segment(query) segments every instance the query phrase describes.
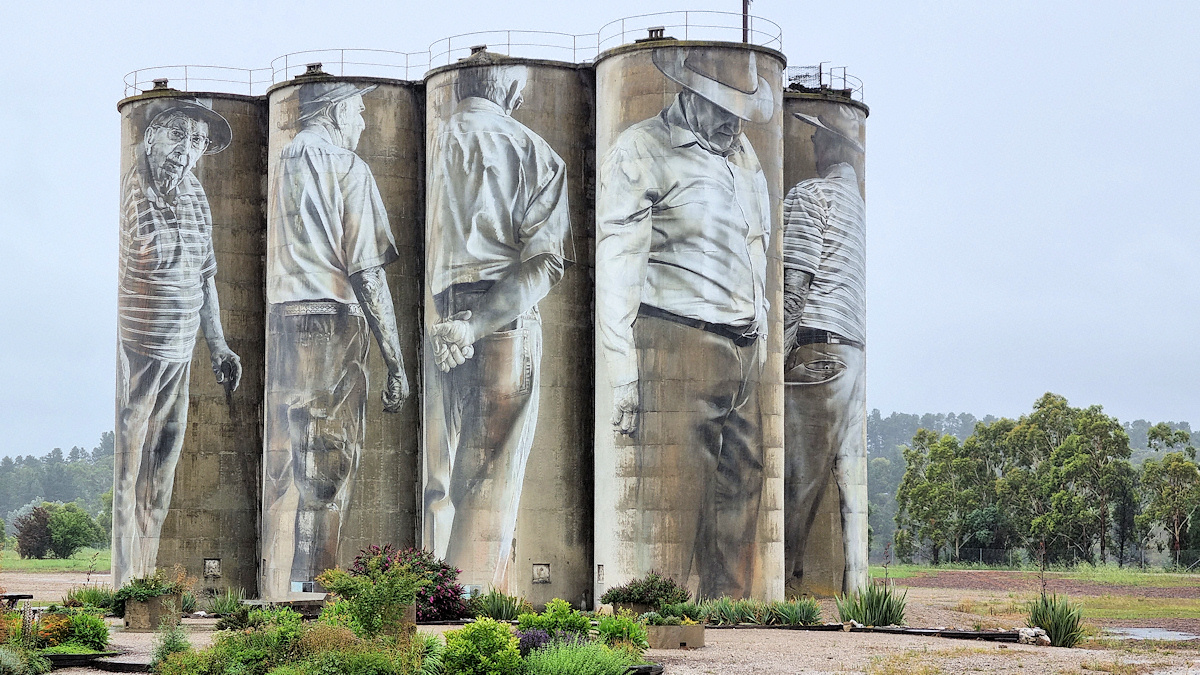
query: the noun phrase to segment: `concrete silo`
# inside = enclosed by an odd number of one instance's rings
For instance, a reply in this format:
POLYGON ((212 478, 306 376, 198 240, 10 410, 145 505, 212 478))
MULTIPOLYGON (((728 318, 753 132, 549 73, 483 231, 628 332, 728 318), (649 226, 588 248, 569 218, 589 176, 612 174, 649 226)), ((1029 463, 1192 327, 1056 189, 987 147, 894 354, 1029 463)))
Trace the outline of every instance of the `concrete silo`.
POLYGON ((184 93, 170 88, 164 79, 152 90, 121 101, 122 156, 118 314, 119 328, 113 543, 113 585, 180 564, 206 588, 255 588, 265 334, 263 318, 266 108, 262 98, 224 94, 184 93))
POLYGON ((261 556, 261 595, 275 599, 313 591, 312 579, 324 569, 348 564, 365 545, 390 542, 402 548, 416 544, 419 435, 419 358, 422 248, 421 223, 424 172, 422 144, 423 96, 421 83, 373 78, 327 76, 314 64, 309 73, 272 87, 269 92, 266 374, 261 556))
POLYGON ((785 294, 795 293, 785 301, 785 323, 790 341, 785 366, 785 581, 787 595, 833 595, 863 588, 868 581, 867 554, 866 378, 865 373, 865 122, 869 109, 846 90, 821 87, 787 92, 784 99, 784 184, 788 191, 784 208, 784 246, 785 294))
POLYGON ((594 81, 591 68, 563 62, 512 58, 480 50, 469 57, 427 75, 427 162, 429 174, 426 229, 424 545, 463 571, 458 580, 472 590, 492 587, 523 596, 539 606, 554 597, 591 601, 592 456, 591 449, 592 325, 592 202, 594 81))
POLYGON ((607 50, 596 59, 597 113, 595 480, 595 533, 596 593, 658 569, 702 595, 780 599, 783 594, 783 433, 781 249, 777 230, 783 188, 782 53, 740 43, 684 42, 665 37, 607 50))

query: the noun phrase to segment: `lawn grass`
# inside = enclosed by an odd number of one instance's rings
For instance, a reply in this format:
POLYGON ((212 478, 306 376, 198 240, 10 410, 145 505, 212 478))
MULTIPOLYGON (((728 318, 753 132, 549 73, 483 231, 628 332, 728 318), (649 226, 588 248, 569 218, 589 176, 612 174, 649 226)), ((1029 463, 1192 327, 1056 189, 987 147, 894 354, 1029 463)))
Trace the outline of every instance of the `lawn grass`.
MULTIPOLYGON (((1069 597, 1071 601, 1082 606, 1084 618, 1088 620, 1102 619, 1121 620, 1166 619, 1200 619, 1200 599, 1162 598, 1148 598, 1132 596, 1107 595, 1098 597, 1069 597)), ((953 608, 957 611, 987 616, 1013 617, 1027 615, 1029 602, 1037 597, 1035 593, 1014 594, 1009 592, 1006 597, 997 597, 986 599, 964 599, 953 608)))
POLYGON ((0 552, 0 572, 86 572, 90 570, 101 573, 110 572, 111 560, 110 548, 101 549, 86 548, 79 551, 69 559, 46 558, 41 560, 35 559, 21 559, 14 550, 6 550, 0 552))
MULTIPOLYGON (((1182 574, 1149 568, 1145 569, 1107 565, 1096 566, 1081 564, 1067 569, 1047 570, 1046 577, 1108 585, 1136 586, 1168 588, 1200 585, 1200 574, 1182 574)), ((887 576, 892 579, 904 579, 922 575, 935 575, 939 572, 961 570, 989 570, 1012 571, 1034 576, 1038 574, 1037 568, 1026 568, 1020 569, 983 566, 972 564, 955 563, 938 566, 895 564, 888 566, 887 576)), ((870 568, 871 578, 883 578, 885 574, 884 567, 874 564, 870 568)))

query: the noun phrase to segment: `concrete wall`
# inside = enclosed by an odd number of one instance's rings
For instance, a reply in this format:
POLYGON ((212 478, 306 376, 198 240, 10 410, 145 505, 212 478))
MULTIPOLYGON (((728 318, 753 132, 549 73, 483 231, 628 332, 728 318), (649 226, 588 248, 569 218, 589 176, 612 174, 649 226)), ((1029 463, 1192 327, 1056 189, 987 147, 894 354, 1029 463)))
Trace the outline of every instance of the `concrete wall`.
MULTIPOLYGON (((813 595, 827 597, 861 587, 866 581, 866 509, 865 386, 818 389, 808 384, 788 382, 786 386, 789 406, 785 442, 786 463, 792 470, 786 478, 786 595, 813 595), (855 526, 845 527, 847 519, 855 520, 855 526)), ((800 183, 824 180, 831 160, 819 158, 815 140, 833 148, 837 161, 844 160, 853 167, 856 190, 865 197, 865 134, 866 106, 836 92, 786 93, 784 99, 784 186, 789 192, 800 183), (837 134, 844 133, 860 147, 854 148, 837 134), (815 125, 828 124, 828 130, 815 125)), ((854 374, 865 381, 865 368, 859 367, 838 376, 843 380, 854 374)), ((825 255, 843 257, 826 246, 825 255)), ((843 281, 860 289, 856 280, 843 281)), ((785 368, 785 380, 795 379, 785 368)))
POLYGON ((782 195, 781 53, 726 43, 683 43, 671 40, 630 45, 606 52, 597 61, 597 359, 595 401, 596 593, 659 569, 706 596, 729 595, 773 599, 782 598, 782 467, 783 433, 781 303, 781 248, 777 231, 782 195), (704 150, 669 116, 684 81, 702 97, 723 99, 718 108, 737 111, 742 133, 727 161, 704 150), (696 319, 733 326, 737 334, 758 332, 748 341, 736 341, 695 326, 696 319), (735 95, 700 74, 705 72, 752 94, 735 95), (746 268, 734 281, 733 268, 746 268))
POLYGON ((423 95, 419 84, 392 80, 317 77, 299 78, 270 90, 268 290, 268 365, 268 370, 264 470, 263 595, 274 599, 310 588, 302 585, 323 568, 348 564, 360 549, 371 543, 391 543, 403 547, 416 544, 417 461, 419 449, 419 342, 422 247, 420 223, 424 173, 421 139, 423 95), (341 291, 336 315, 304 320, 305 329, 281 319, 289 302, 316 300, 334 293, 287 283, 301 275, 282 263, 285 247, 312 241, 293 217, 305 191, 301 184, 336 194, 326 216, 332 236, 350 242, 350 230, 360 228, 357 253, 326 255, 343 272, 330 276, 341 291), (398 380, 390 379, 381 346, 392 329, 382 319, 384 338, 372 330, 365 314, 351 314, 344 308, 361 299, 348 278, 364 259, 369 267, 382 265, 389 292, 380 304, 391 306, 400 354, 411 395, 392 412, 384 412, 383 391, 397 400, 398 380), (313 152, 340 154, 322 171, 304 173, 305 161, 283 162, 283 154, 301 152, 293 142, 308 122, 325 114, 308 114, 324 95, 341 104, 340 87, 352 87, 363 109, 347 110, 344 123, 362 131, 349 156, 336 138, 313 152), (301 550, 314 559, 307 571, 293 572, 292 565, 301 550), (297 509, 312 511, 316 517, 296 519, 297 509), (307 489, 309 507, 299 507, 307 489), (313 187, 325 179, 327 188, 313 187))
POLYGON ((486 302, 517 322, 490 336, 478 334, 473 357, 447 371, 438 368, 435 344, 427 344, 425 370, 426 511, 425 546, 463 570, 459 582, 486 592, 491 586, 525 597, 538 606, 558 596, 576 604, 590 598, 591 586, 591 361, 593 117, 594 83, 591 69, 563 63, 514 59, 485 53, 430 74, 427 80, 427 140, 429 169, 426 330, 433 337, 453 301, 459 310, 486 302), (464 291, 512 278, 536 248, 543 256, 534 273, 550 275, 543 288, 528 294, 500 289, 486 297, 464 291), (496 380, 516 362, 535 380, 521 394, 504 393, 507 385, 496 380), (481 262, 494 250, 505 251, 498 259, 504 270, 484 270, 481 262), (473 201, 484 184, 496 188, 485 204, 473 201), (521 96, 520 106, 506 113, 512 92, 521 96), (486 239, 492 246, 462 242, 469 232, 469 240, 486 239), (564 267, 561 278, 546 267, 564 267), (496 83, 489 100, 486 82, 496 83), (525 347, 511 341, 518 334, 525 347))
MULTIPOLYGON (((182 565, 189 575, 200 580, 200 589, 241 588, 253 595, 257 576, 257 538, 264 359, 264 270, 266 105, 264 99, 218 94, 160 95, 156 93, 122 101, 122 176, 129 176, 142 153, 143 134, 150 117, 170 106, 170 101, 200 98, 227 122, 233 136, 229 145, 219 152, 201 157, 192 171, 206 193, 212 220, 211 238, 217 266, 215 278, 222 326, 230 349, 240 357, 242 372, 240 385, 227 404, 224 387, 214 377, 207 340, 197 339, 190 370, 186 426, 180 457, 174 475, 144 476, 160 492, 174 484, 158 544, 156 564, 162 569, 182 565)), ((134 448, 125 447, 125 456, 120 463, 135 466, 134 448)), ((124 575, 122 569, 114 569, 115 578, 124 575)), ((121 546, 119 532, 113 547, 121 546)))

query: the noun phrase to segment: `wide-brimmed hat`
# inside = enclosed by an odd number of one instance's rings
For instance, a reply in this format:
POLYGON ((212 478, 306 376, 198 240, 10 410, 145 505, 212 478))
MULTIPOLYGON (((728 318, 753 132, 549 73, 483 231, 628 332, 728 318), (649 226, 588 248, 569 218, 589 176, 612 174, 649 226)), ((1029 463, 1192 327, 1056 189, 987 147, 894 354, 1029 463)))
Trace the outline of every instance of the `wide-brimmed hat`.
POLYGON ((221 115, 212 109, 210 99, 187 98, 176 98, 170 97, 160 99, 148 104, 147 115, 147 130, 159 118, 173 112, 179 112, 195 120, 205 122, 208 127, 209 145, 203 154, 208 155, 216 154, 227 148, 232 140, 232 132, 228 121, 221 115))
POLYGON ((794 112, 795 117, 804 122, 819 129, 825 130, 850 145, 858 152, 865 153, 865 149, 858 139, 860 133, 862 122, 858 115, 847 106, 837 105, 830 111, 821 113, 815 116, 806 113, 794 112))
POLYGON ((324 81, 305 83, 300 85, 298 93, 299 107, 299 121, 303 121, 320 113, 330 106, 355 96, 364 94, 376 89, 378 85, 374 84, 359 87, 349 82, 324 81))
POLYGON ((748 50, 691 49, 682 47, 664 47, 653 50, 652 61, 666 77, 744 120, 754 123, 767 123, 774 115, 775 99, 770 83, 758 73, 755 52, 748 50))

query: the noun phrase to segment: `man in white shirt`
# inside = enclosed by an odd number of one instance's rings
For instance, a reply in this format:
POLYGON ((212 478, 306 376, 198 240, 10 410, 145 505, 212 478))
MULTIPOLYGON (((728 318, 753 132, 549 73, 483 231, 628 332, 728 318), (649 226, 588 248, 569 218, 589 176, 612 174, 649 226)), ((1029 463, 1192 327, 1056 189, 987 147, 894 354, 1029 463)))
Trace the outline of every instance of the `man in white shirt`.
POLYGON ((363 95, 374 89, 345 82, 320 81, 301 84, 298 91, 300 132, 280 153, 269 220, 267 290, 270 315, 268 325, 263 546, 271 546, 285 528, 295 528, 290 586, 264 589, 272 597, 291 591, 310 591, 314 576, 336 565, 342 520, 348 506, 364 440, 367 393, 368 332, 373 333, 389 373, 382 394, 384 412, 397 412, 409 394, 393 307, 383 267, 398 257, 383 202, 369 166, 354 152, 365 125, 363 95), (294 512, 284 512, 282 497, 293 488, 299 504, 294 512))
POLYGON ((861 590, 868 582, 867 531, 865 358, 865 204, 854 165, 862 163, 863 148, 858 139, 861 127, 860 112, 839 104, 817 116, 796 112, 796 117, 812 127, 817 176, 794 185, 785 200, 784 234, 785 394, 785 564, 787 582, 797 589, 804 576, 804 553, 823 493, 830 487, 838 490, 845 561, 842 592, 861 590))
POLYGON ((439 372, 428 375, 437 378, 446 426, 426 448, 424 545, 474 578, 505 589, 525 469, 537 424, 543 332, 537 304, 562 277, 572 251, 565 163, 546 141, 511 116, 521 103, 527 76, 525 66, 501 65, 466 67, 455 74, 455 111, 442 125, 431 149, 428 224, 429 286, 438 318, 429 328, 431 348, 439 372))
POLYGON ((764 472, 758 385, 765 360, 767 249, 771 228, 768 186, 761 166, 742 128, 743 123, 766 123, 773 117, 775 102, 770 84, 758 74, 754 51, 662 48, 652 52, 656 67, 684 89, 662 113, 622 131, 600 166, 597 208, 597 331, 613 391, 612 423, 617 434, 628 436, 639 452, 638 510, 645 521, 637 527, 657 566, 686 579, 696 565, 703 597, 749 596, 764 472), (675 484, 696 486, 691 493, 666 495, 646 485, 644 478, 666 476, 675 484))

